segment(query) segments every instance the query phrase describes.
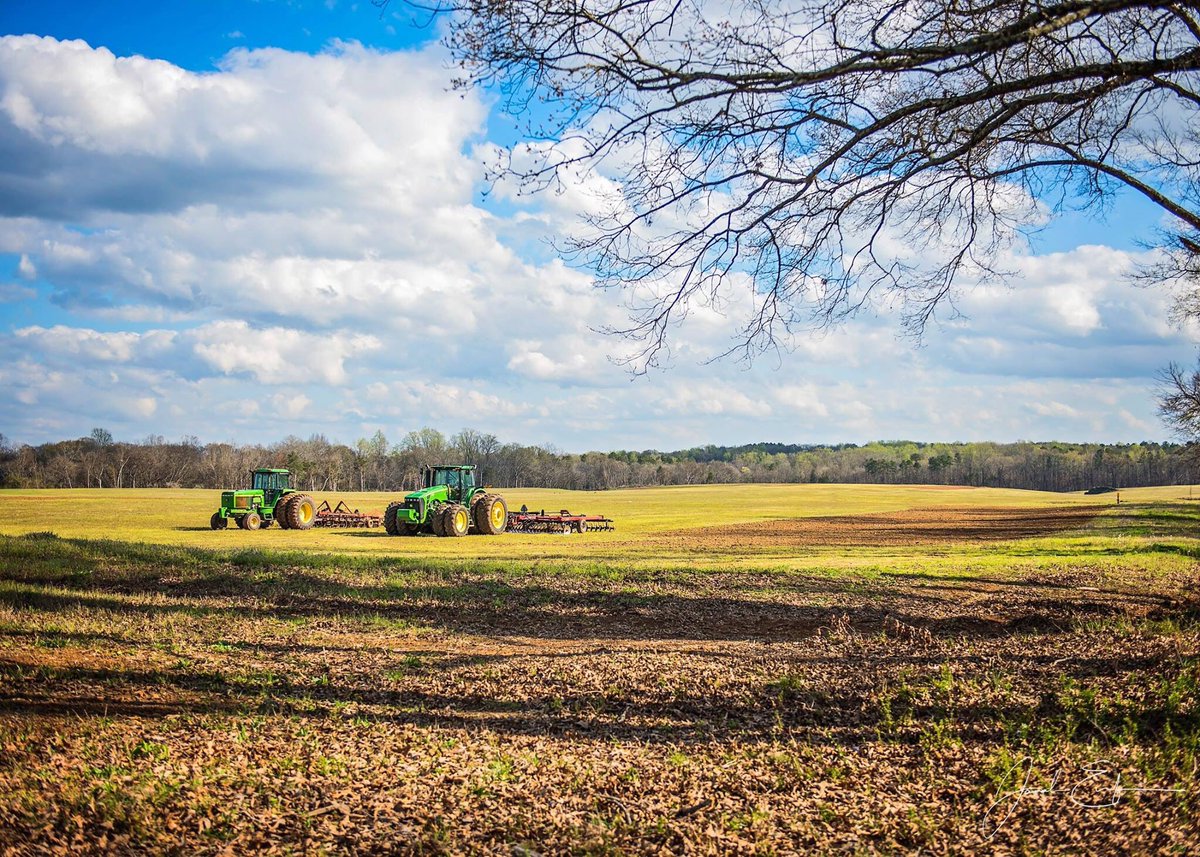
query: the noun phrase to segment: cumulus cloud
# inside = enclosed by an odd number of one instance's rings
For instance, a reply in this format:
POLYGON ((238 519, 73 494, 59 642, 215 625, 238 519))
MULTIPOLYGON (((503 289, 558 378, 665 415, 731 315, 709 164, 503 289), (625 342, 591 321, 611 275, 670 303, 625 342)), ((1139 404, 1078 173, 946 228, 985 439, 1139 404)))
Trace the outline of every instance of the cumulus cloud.
POLYGON ((764 416, 771 414, 772 410, 771 405, 761 399, 746 392, 731 383, 708 383, 692 384, 677 390, 663 401, 662 411, 673 414, 686 415, 699 414, 712 416, 717 415, 764 416))
POLYGON ((322 382, 333 385, 346 384, 348 377, 345 364, 350 357, 379 349, 382 343, 374 336, 362 334, 353 335, 343 334, 315 335, 282 328, 254 329, 244 322, 222 320, 189 332, 194 351, 204 362, 226 374, 246 373, 267 384, 322 382))
POLYGON ((1155 426, 1149 379, 1158 367, 1189 352, 1190 338, 1165 324, 1168 297, 1127 285, 1134 255, 1102 247, 1010 259, 1015 286, 965 288, 958 305, 963 315, 930 332, 923 349, 897 338, 895 319, 883 310, 821 336, 799 336, 752 366, 706 362, 724 349, 756 304, 753 283, 737 277, 672 331, 672 371, 632 381, 620 364, 632 346, 595 332, 626 320, 613 295, 594 291, 588 272, 570 269, 548 251, 544 239, 578 231, 577 214, 620 202, 620 182, 591 174, 572 175, 557 195, 524 198, 502 183, 489 205, 481 202, 482 154, 501 151, 483 138, 489 105, 477 95, 453 93, 438 49, 387 54, 341 43, 316 56, 271 49, 232 51, 212 72, 196 73, 156 59, 117 56, 104 47, 32 36, 0 36, 0 253, 12 258, 0 295, 8 323, 0 332, 0 419, 10 436, 34 441, 87 430, 100 421, 132 438, 152 432, 265 442, 285 433, 320 431, 345 440, 383 428, 393 437, 430 423, 449 432, 466 424, 519 442, 550 442, 562 448, 667 447, 750 440, 827 441, 905 436, 921 438, 1145 437, 1155 426))
POLYGON ((102 332, 90 329, 74 328, 62 325, 56 325, 50 328, 35 326, 15 330, 16 337, 30 345, 35 345, 42 354, 52 355, 73 361, 77 359, 115 363, 127 363, 138 357, 145 358, 160 354, 171 348, 177 335, 171 331, 153 331, 143 334, 128 332, 102 332))

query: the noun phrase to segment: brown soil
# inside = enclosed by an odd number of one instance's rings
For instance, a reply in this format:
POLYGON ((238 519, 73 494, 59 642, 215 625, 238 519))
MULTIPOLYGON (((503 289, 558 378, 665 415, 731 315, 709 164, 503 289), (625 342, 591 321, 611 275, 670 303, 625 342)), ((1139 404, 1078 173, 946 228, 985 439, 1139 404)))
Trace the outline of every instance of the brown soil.
MULTIPOLYGON (((1200 817, 1195 812, 1200 715, 1194 690, 1200 678, 1200 577, 1194 564, 1145 571, 1132 556, 1124 568, 1074 561, 1023 572, 882 574, 875 580, 767 573, 703 573, 609 580, 563 575, 462 572, 372 576, 370 571, 129 562, 93 543, 71 546, 76 566, 97 561, 87 577, 64 574, 60 554, 0 562, 0 759, 0 856, 51 853, 190 854, 846 854, 1200 853, 1200 817)), ((925 513, 873 517, 921 531, 1019 532, 1017 512, 1003 520, 982 513, 959 523, 925 513)), ((1087 521, 1060 509, 1064 529, 1087 521)))
POLYGON ((979 541, 1006 541, 1047 535, 1081 528, 1087 525, 1102 511, 1098 508, 1073 506, 1029 509, 999 508, 936 508, 867 515, 795 518, 679 530, 663 534, 657 539, 669 543, 684 543, 715 549, 840 546, 851 547, 896 546, 979 541))

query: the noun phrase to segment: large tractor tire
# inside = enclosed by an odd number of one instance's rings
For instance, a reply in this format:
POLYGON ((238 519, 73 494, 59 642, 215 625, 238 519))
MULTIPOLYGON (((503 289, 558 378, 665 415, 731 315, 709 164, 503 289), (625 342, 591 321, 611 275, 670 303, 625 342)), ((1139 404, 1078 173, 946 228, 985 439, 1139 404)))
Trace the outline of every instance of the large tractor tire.
POLYGON ((288 509, 291 500, 298 495, 288 495, 278 500, 274 508, 274 519, 278 522, 281 529, 290 529, 290 525, 288 517, 288 509))
POLYGON ((263 521, 260 515, 256 511, 251 511, 242 517, 241 522, 243 529, 254 531, 261 529, 263 521))
POLYGON ((473 506, 473 517, 476 530, 484 535, 498 535, 504 532, 507 526, 507 509, 505 501, 501 496, 493 494, 484 494, 473 506))
POLYGON ((287 510, 288 525, 291 529, 306 530, 310 529, 314 526, 316 518, 316 505, 312 498, 305 494, 301 494, 287 504, 287 510))
POLYGON ((460 504, 449 504, 443 513, 442 525, 443 535, 449 537, 461 537, 467 535, 470 527, 470 514, 468 508, 460 504))
POLYGON ((214 530, 225 530, 228 526, 228 519, 222 516, 219 511, 214 513, 210 519, 210 527, 214 530))
POLYGON ((387 533, 392 536, 401 535, 396 516, 396 512, 403 504, 399 502, 393 502, 387 506, 384 516, 384 527, 387 533))
POLYGON ((430 523, 434 536, 443 537, 447 534, 443 528, 443 524, 445 520, 445 513, 449 510, 449 505, 441 505, 429 514, 430 523))
POLYGON ((412 523, 408 521, 397 521, 397 528, 399 535, 406 536, 416 536, 420 531, 420 525, 412 523))

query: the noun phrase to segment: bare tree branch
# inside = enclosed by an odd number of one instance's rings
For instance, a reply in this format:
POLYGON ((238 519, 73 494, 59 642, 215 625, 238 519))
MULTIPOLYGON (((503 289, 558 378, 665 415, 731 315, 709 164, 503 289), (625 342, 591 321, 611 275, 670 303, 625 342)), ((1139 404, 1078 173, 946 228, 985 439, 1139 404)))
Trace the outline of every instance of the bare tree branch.
POLYGON ((695 305, 719 305, 735 288, 750 289, 753 306, 730 352, 751 357, 797 326, 834 324, 874 301, 899 306, 906 329, 917 337, 963 284, 1003 276, 1004 253, 1047 207, 1103 210, 1123 186, 1149 199, 1177 224, 1163 236, 1167 262, 1147 276, 1170 277, 1195 272, 1200 229, 1200 4, 1127 0, 729 0, 461 0, 422 7, 446 18, 446 44, 460 65, 459 87, 492 86, 505 95, 509 112, 527 119, 530 143, 511 151, 492 176, 527 192, 564 186, 598 173, 617 182, 561 248, 569 260, 594 272, 599 286, 623 290, 631 307, 630 325, 613 331, 642 342, 634 366, 653 366, 669 348, 671 327, 695 305))

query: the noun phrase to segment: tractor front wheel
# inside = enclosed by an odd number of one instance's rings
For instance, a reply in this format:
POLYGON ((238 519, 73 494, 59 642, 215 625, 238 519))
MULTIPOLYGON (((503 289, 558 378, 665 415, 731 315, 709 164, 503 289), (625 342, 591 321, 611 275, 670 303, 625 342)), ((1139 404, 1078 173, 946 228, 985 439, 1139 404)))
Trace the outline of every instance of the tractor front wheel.
POLYGON ((228 519, 222 516, 219 511, 214 513, 210 519, 210 526, 212 530, 223 530, 227 528, 228 524, 228 519))
POLYGON ((505 501, 499 495, 485 494, 473 505, 473 516, 476 529, 481 533, 487 535, 498 535, 505 531, 507 524, 507 509, 505 501))
POLYGON ((449 504, 442 513, 441 522, 442 535, 449 537, 461 537, 466 535, 470 526, 470 516, 467 508, 459 504, 449 504))
POLYGON ((449 508, 448 504, 438 507, 429 514, 429 519, 434 535, 441 537, 447 536, 444 528, 445 514, 449 508))
POLYGON ((308 530, 314 526, 316 518, 316 506, 311 496, 300 494, 296 499, 289 502, 287 507, 288 523, 291 529, 308 530))
POLYGON ((258 530, 262 527, 263 520, 257 512, 252 511, 243 516, 241 521, 243 528, 247 530, 254 531, 258 530))
POLYGON ((389 535, 395 536, 400 534, 396 513, 403 503, 393 502, 387 506, 384 516, 384 528, 389 535))

